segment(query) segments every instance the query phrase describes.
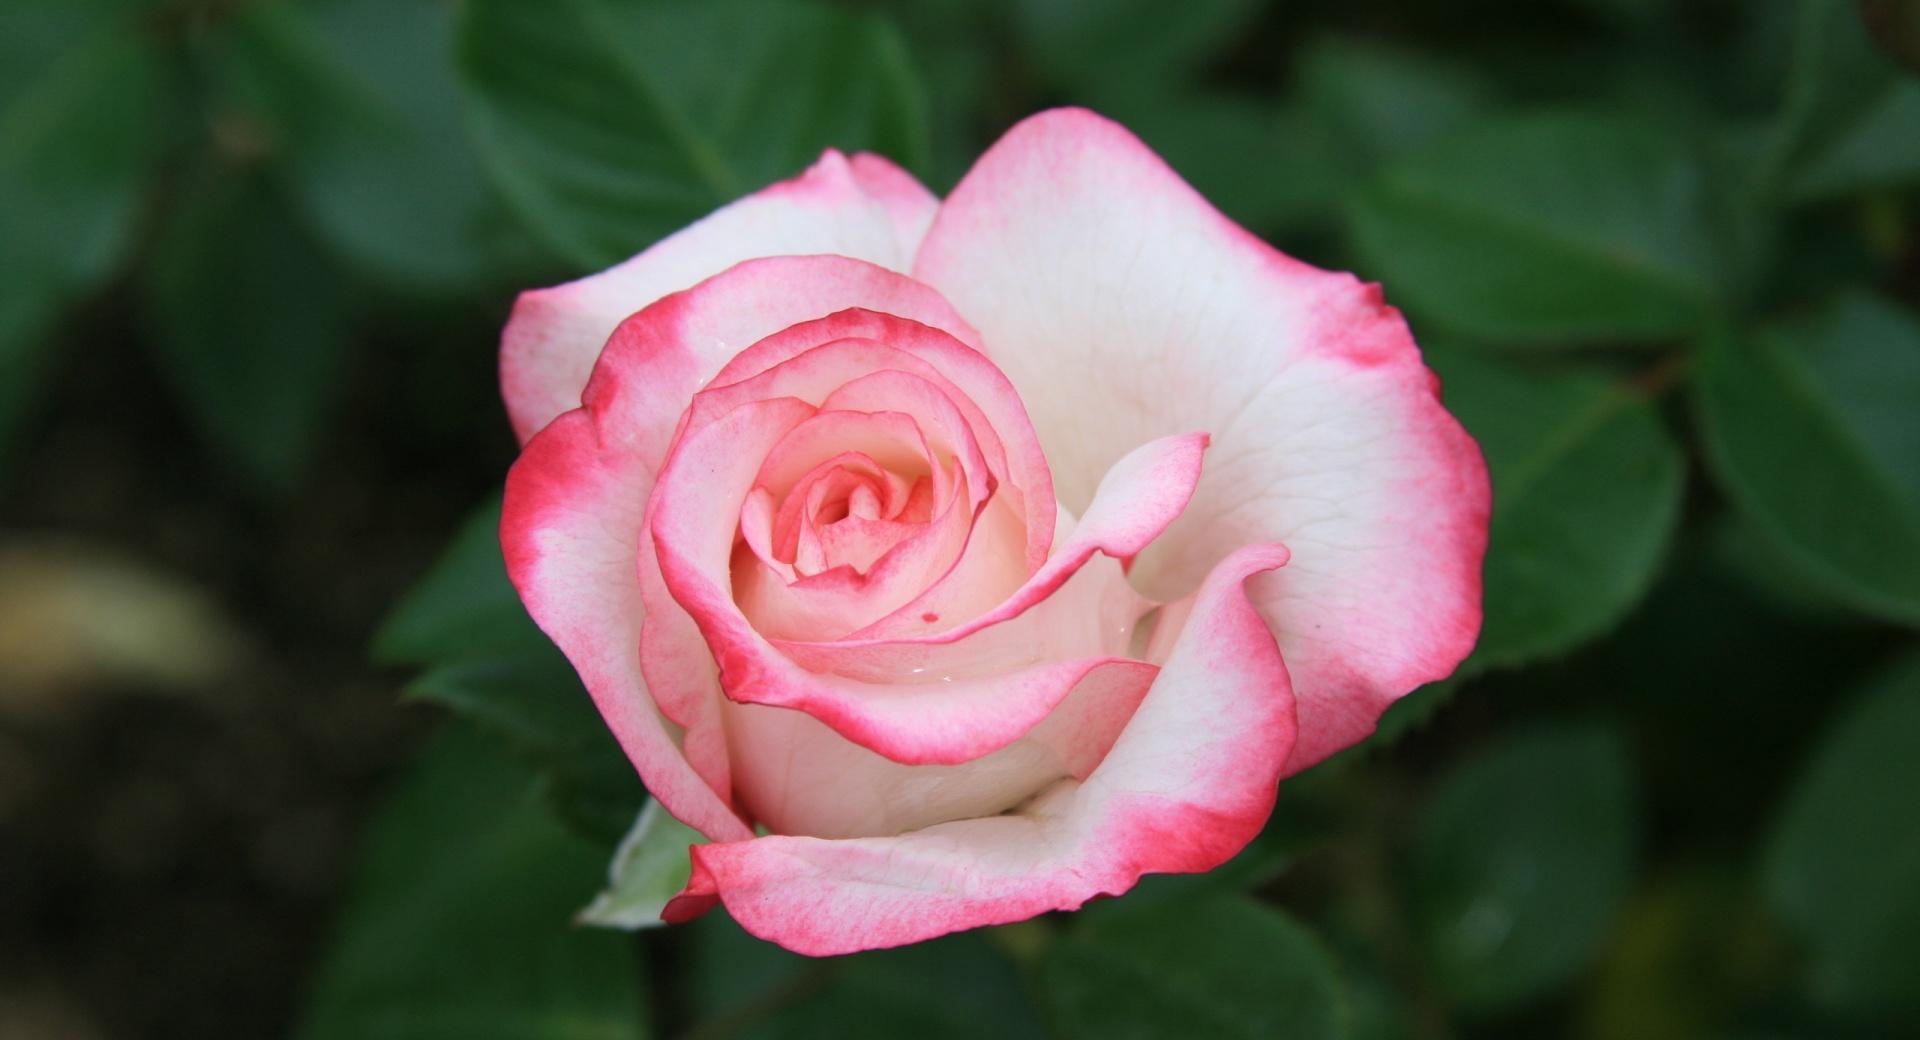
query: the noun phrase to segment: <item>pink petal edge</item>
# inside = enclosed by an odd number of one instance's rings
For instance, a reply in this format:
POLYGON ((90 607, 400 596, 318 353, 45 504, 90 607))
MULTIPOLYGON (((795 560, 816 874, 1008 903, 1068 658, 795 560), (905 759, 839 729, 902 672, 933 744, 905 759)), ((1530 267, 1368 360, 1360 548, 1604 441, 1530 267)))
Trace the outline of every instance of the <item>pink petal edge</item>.
POLYGON ((1227 860, 1256 835, 1270 814, 1297 728, 1288 674, 1272 635, 1243 591, 1248 576, 1284 565, 1288 552, 1277 544, 1245 547, 1222 561, 1201 588, 1169 658, 1119 740, 1084 782, 1060 781, 1013 813, 941 824, 893 837, 846 839, 770 836, 693 847, 693 877, 661 915, 668 921, 686 920, 720 900, 748 932, 805 955, 829 955, 902 945, 965 929, 1020 920, 1051 910, 1075 909, 1096 896, 1123 893, 1145 873, 1204 872, 1227 860))

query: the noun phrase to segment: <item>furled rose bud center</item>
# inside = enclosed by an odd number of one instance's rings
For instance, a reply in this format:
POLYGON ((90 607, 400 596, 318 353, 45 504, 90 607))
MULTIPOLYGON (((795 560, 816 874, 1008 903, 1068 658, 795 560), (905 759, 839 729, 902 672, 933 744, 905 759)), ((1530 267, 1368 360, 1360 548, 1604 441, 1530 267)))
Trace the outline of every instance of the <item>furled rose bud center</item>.
MULTIPOLYGON (((848 451, 822 461, 784 492, 757 483, 747 510, 765 509, 768 502, 776 501, 770 532, 773 558, 792 565, 798 575, 809 575, 844 566, 864 575, 876 561, 924 526, 934 510, 936 488, 925 459, 895 459, 884 462, 863 451, 848 451)), ((950 494, 950 480, 940 482, 942 492, 950 494)))
MULTIPOLYGON (((733 597, 752 627, 768 638, 838 639, 884 621, 895 632, 935 631, 970 617, 1013 590, 1045 551, 1044 541, 1030 548, 1027 497, 1009 476, 1005 446, 977 402, 931 363, 883 338, 848 338, 800 351, 755 376, 719 386, 694 411, 718 416, 731 408, 750 407, 783 417, 768 430, 751 483, 743 486, 729 564, 733 597), (957 573, 964 597, 931 591, 957 573)), ((999 404, 1010 416, 1017 402, 985 359, 927 327, 858 314, 845 319, 934 342, 942 357, 1000 395, 999 404)))

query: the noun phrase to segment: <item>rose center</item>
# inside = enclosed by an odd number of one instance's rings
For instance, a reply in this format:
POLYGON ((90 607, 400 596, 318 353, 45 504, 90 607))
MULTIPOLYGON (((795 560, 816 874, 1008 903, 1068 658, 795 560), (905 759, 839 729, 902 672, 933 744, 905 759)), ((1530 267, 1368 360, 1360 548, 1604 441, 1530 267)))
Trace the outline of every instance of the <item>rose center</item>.
POLYGON ((741 536, 767 563, 785 571, 790 582, 842 568, 864 576, 890 552, 921 533, 965 485, 954 458, 930 445, 918 423, 900 412, 857 412, 825 410, 799 427, 770 454, 741 510, 741 536))

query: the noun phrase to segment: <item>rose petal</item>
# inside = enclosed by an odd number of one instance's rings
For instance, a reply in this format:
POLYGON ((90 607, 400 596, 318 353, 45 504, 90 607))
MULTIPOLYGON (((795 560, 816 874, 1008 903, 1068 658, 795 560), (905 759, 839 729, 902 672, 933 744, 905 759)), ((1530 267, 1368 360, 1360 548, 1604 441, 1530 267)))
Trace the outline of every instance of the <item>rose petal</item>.
POLYGON ((1300 700, 1301 736, 1288 769, 1300 769, 1364 737, 1395 697, 1450 673, 1472 647, 1480 622, 1480 571, 1490 494, 1478 448, 1439 404, 1435 384, 1397 311, 1383 304, 1378 288, 1289 259, 1225 219, 1124 128, 1082 109, 1033 116, 1011 130, 983 156, 943 205, 914 262, 916 276, 940 289, 981 332, 991 355, 1020 389, 1041 437, 1064 506, 1079 508, 1112 458, 1141 438, 1202 427, 1215 435, 1207 473, 1182 519, 1138 561, 1132 575, 1157 599, 1180 595, 1234 546, 1269 540, 1288 544, 1295 558, 1284 573, 1255 583, 1253 595, 1279 637, 1300 700))
POLYGON ((1114 661, 1089 668, 1050 715, 1018 740, 984 757, 959 765, 905 765, 854 744, 804 712, 726 702, 727 728, 738 755, 738 788, 744 809, 774 832, 840 837, 894 834, 956 819, 993 815, 1019 805, 1059 778, 1084 778, 1104 756, 1145 694, 1158 669, 1144 662, 1114 661))
POLYGON ((926 645, 954 643, 1016 617, 1048 597, 1096 552, 1127 561, 1146 549, 1182 514, 1202 476, 1202 462, 1211 440, 1207 433, 1184 433, 1149 442, 1116 459, 1099 483, 1092 501, 1067 542, 1013 594, 985 615, 962 613, 953 598, 977 594, 974 582, 943 581, 898 611, 839 644, 843 647, 872 646, 910 640, 926 645), (940 618, 970 618, 965 624, 941 623, 940 618))
POLYGON ((1021 920, 1049 910, 1076 908, 1093 897, 1124 892, 1146 873, 1207 871, 1228 859, 1257 834, 1271 812, 1281 771, 1295 738, 1296 722, 1287 671, 1272 635, 1242 590, 1248 575, 1284 564, 1286 550, 1267 544, 1241 549, 1223 560, 1202 586, 1172 652, 1116 744, 1084 782, 1062 781, 1013 813, 941 824, 892 837, 844 839, 774 836, 694 847, 692 879, 662 917, 683 920, 719 898, 746 931, 807 955, 828 955, 905 944, 968 928, 1021 920))
POLYGON ((526 571, 513 579, 534 616, 575 663, 626 751, 671 813, 714 837, 739 822, 727 807, 725 731, 718 726, 717 682, 697 629, 665 592, 653 598, 657 620, 641 625, 645 602, 637 571, 652 557, 642 515, 657 469, 690 397, 739 348, 820 313, 863 305, 878 307, 966 339, 974 333, 937 294, 910 279, 867 262, 837 256, 790 256, 747 261, 648 306, 621 323, 596 362, 580 415, 545 448, 530 442, 510 479, 502 545, 526 557, 526 571), (590 557, 607 565, 591 574, 580 561, 541 561, 543 540, 595 545, 590 557), (653 702, 686 731, 679 747, 660 719, 653 702), (682 787, 701 776, 713 784, 710 793, 682 787), (631 660, 636 642, 648 648, 645 666, 631 660), (591 589, 576 602, 566 587, 575 583, 591 589), (608 605, 598 612, 584 612, 595 601, 608 605))
MULTIPOLYGON (((503 334, 501 356, 502 389, 514 430, 523 442, 555 416, 579 405, 581 392, 605 342, 620 321, 669 293, 682 290, 745 260, 782 255, 839 254, 904 272, 938 202, 908 174, 875 155, 856 155, 852 161, 830 149, 805 173, 732 203, 613 268, 564 285, 521 294, 503 334)), ((735 349, 793 321, 840 309, 828 307, 802 314, 737 341, 735 349)), ((810 299, 805 292, 795 294, 796 302, 810 299)), ((718 370, 722 356, 707 371, 718 370)))
POLYGON ((866 574, 856 573, 849 565, 791 579, 755 555, 737 552, 731 568, 733 597, 753 628, 767 637, 801 638, 822 633, 838 634, 851 631, 905 602, 933 576, 942 573, 966 543, 972 520, 965 499, 954 499, 944 513, 922 525, 924 529, 889 549, 866 574))
MULTIPOLYGON (((1092 667, 1115 658, 1114 649, 1124 648, 1137 607, 1121 626, 1094 611, 1119 645, 1077 648, 1077 657, 1051 659, 1058 635, 1039 628, 1026 641, 1027 659, 1002 658, 1002 669, 985 676, 926 671, 921 681, 864 682, 806 671, 773 646, 744 616, 725 579, 733 552, 729 517, 738 516, 753 460, 811 416, 811 405, 787 398, 743 405, 681 438, 656 487, 651 525, 665 586, 699 626, 721 668, 723 688, 732 701, 805 710, 848 739, 901 763, 922 764, 965 762, 1004 748, 1043 720, 1092 667)), ((995 623, 1009 622, 1062 584, 1101 547, 1123 556, 1137 551, 1176 516, 1198 475, 1205 435, 1183 435, 1145 446, 1117 465, 1102 497, 1081 521, 1067 550, 1016 596, 995 623)), ((975 661, 971 648, 935 640, 904 652, 975 661)), ((978 640, 1002 652, 1015 636, 989 630, 978 640)), ((850 652, 900 653, 894 644, 880 644, 850 652)), ((1123 580, 1117 593, 1130 608, 1139 603, 1123 580)), ((906 667, 893 676, 916 674, 906 667)))
POLYGON ((704 782, 668 729, 648 692, 640 667, 642 604, 635 562, 639 555, 649 473, 643 459, 596 434, 591 414, 577 410, 552 422, 528 443, 507 477, 501 536, 508 574, 532 617, 572 662, 608 725, 654 797, 677 818, 716 840, 735 840, 752 835, 745 823, 728 808, 725 795, 704 782))
POLYGON ((969 327, 961 333, 905 311, 861 307, 794 326, 760 340, 734 358, 714 378, 693 405, 688 424, 696 425, 747 400, 784 395, 817 401, 816 395, 844 381, 849 371, 901 370, 931 381, 966 416, 991 469, 1015 490, 1029 532, 1026 551, 1031 570, 1047 558, 1056 505, 1049 468, 1020 398, 1005 377, 974 346, 978 339, 969 327))

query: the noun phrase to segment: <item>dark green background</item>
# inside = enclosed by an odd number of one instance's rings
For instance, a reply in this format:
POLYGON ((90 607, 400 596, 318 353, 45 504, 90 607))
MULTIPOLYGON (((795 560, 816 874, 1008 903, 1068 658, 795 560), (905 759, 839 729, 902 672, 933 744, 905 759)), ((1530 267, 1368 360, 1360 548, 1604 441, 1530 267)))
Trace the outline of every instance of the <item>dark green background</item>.
MULTIPOLYGON (((57 540, 126 555, 205 594, 249 649, 193 697, 125 670, 0 700, 0 1033, 153 1036, 617 1038, 647 1036, 1872 1037, 1913 1033, 1920 1006, 1920 6, 1906 0, 1312 0, 804 2, 800 0, 9 0, 0 7, 0 562, 57 540), (518 610, 491 537, 498 483, 515 451, 492 385, 497 332, 514 291, 601 269, 735 196, 797 171, 827 145, 887 153, 941 192, 1013 120, 1057 103, 1088 104, 1129 124, 1225 211, 1291 254, 1385 283, 1487 454, 1496 491, 1482 643, 1460 674, 1396 705, 1373 740, 1284 785, 1275 819, 1249 851, 1212 876, 1156 879, 1086 911, 892 951, 812 963, 751 940, 720 916, 636 936, 570 928, 643 794, 564 665, 518 610)), ((51 603, 22 580, 0 591, 0 608, 51 603)), ((0 642, 0 686, 26 674, 0 642)))

